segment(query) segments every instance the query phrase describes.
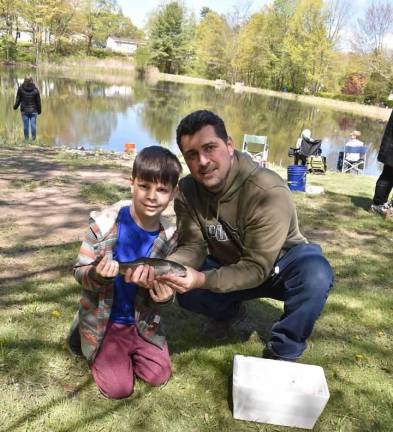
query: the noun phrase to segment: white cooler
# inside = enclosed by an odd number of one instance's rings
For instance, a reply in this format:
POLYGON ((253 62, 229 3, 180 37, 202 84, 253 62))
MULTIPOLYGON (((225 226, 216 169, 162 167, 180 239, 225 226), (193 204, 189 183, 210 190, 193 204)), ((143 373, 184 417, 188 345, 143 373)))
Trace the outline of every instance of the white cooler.
POLYGON ((233 371, 233 410, 234 418, 238 419, 285 426, 312 429, 323 410, 330 396, 323 369, 318 366, 282 361, 265 359, 240 355, 235 355, 233 371))

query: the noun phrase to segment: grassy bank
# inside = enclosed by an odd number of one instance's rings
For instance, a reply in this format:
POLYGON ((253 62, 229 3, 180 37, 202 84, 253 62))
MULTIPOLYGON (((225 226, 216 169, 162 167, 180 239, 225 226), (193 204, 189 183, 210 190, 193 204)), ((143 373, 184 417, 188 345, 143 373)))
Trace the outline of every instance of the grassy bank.
MULTIPOLYGON (((102 156, 87 158, 50 149, 0 148, 0 159, 3 175, 0 180, 0 210, 4 216, 0 222, 0 265, 2 269, 0 299, 0 430, 5 431, 209 431, 287 431, 287 428, 233 420, 231 409, 230 381, 234 354, 260 356, 272 324, 282 313, 282 303, 268 300, 247 302, 247 319, 230 340, 220 344, 201 333, 202 318, 173 306, 164 317, 173 364, 173 377, 164 387, 152 388, 137 380, 133 396, 123 401, 109 401, 100 395, 90 377, 87 364, 71 357, 67 351, 64 340, 77 305, 79 289, 70 272, 87 220, 88 211, 128 195, 127 180, 131 161, 102 160, 102 156)), ((310 240, 321 244, 336 273, 335 285, 301 362, 324 367, 331 395, 327 406, 314 429, 318 432, 347 431, 391 431, 393 420, 393 296, 391 287, 393 248, 392 222, 367 213, 376 178, 329 173, 325 176, 309 176, 308 183, 325 187, 324 195, 294 194, 302 230, 310 240)))

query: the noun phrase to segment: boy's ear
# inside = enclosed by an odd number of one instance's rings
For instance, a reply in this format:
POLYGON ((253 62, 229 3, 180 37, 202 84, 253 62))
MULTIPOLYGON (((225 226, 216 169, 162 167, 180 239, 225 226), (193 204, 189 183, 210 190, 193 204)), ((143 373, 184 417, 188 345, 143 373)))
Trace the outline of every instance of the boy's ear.
POLYGON ((175 196, 179 189, 178 185, 176 185, 173 189, 171 195, 170 200, 173 200, 175 196))
POLYGON ((131 188, 134 184, 134 180, 133 177, 131 177, 129 178, 130 184, 131 188))

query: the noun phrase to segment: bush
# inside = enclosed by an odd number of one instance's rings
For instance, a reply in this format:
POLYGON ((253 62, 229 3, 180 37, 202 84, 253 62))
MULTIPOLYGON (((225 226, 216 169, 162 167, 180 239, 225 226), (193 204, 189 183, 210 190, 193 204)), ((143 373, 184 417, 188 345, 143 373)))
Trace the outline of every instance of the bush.
POLYGON ((321 93, 317 93, 317 96, 336 100, 340 100, 344 101, 361 103, 363 102, 363 98, 362 96, 343 94, 332 93, 326 92, 319 92, 321 93))
POLYGON ((10 61, 15 61, 17 57, 17 45, 13 37, 9 35, 3 35, 0 39, 0 43, 1 57, 3 60, 10 61))

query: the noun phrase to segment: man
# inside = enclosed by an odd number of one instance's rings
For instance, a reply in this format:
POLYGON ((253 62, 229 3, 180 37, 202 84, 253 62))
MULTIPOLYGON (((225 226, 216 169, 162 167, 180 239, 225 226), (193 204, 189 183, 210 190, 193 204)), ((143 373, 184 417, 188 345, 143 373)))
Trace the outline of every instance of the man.
MULTIPOLYGON (((364 143, 358 139, 361 135, 361 132, 357 130, 353 130, 350 135, 350 140, 344 145, 347 147, 360 147, 364 146, 364 143)), ((347 153, 346 156, 346 160, 350 161, 351 162, 356 162, 360 160, 361 156, 359 153, 347 153)))
POLYGON ((393 111, 391 113, 383 135, 377 159, 383 164, 383 169, 376 183, 373 199, 369 212, 381 215, 387 218, 393 217, 393 198, 389 203, 389 196, 393 188, 393 111))
POLYGON ((233 140, 228 136, 222 119, 212 112, 202 110, 191 113, 183 119, 177 129, 177 141, 191 174, 181 180, 179 193, 175 201, 179 237, 177 251, 168 258, 187 266, 187 276, 182 278, 169 275, 162 277, 171 288, 177 291, 179 304, 184 308, 211 317, 218 327, 232 324, 241 314, 243 301, 256 298, 266 297, 284 300, 284 312, 279 321, 273 325, 270 339, 264 351, 264 357, 285 360, 296 360, 306 348, 306 339, 310 336, 315 322, 322 310, 333 282, 333 273, 319 246, 315 244, 309 244, 299 231, 297 216, 291 193, 282 179, 274 172, 257 166, 248 156, 235 150, 233 140))
POLYGON ((25 140, 29 140, 29 130, 31 127, 31 136, 34 141, 36 138, 36 124, 37 116, 41 114, 41 102, 39 90, 34 83, 31 75, 27 75, 24 80, 23 84, 18 89, 14 106, 14 110, 18 109, 19 105, 21 108, 21 113, 25 140))

